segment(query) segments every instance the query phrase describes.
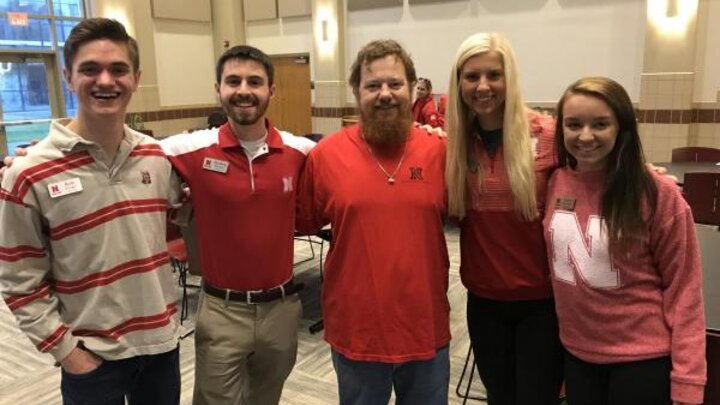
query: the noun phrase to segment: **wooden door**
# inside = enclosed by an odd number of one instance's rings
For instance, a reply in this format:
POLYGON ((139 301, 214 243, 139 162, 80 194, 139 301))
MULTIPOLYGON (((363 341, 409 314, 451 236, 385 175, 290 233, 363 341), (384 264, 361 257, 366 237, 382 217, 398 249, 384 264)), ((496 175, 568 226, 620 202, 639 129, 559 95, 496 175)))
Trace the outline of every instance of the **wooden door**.
POLYGON ((292 56, 290 57, 272 57, 275 73, 274 81, 276 88, 274 96, 267 111, 267 115, 275 127, 300 136, 312 133, 311 110, 310 69, 308 56, 292 56))

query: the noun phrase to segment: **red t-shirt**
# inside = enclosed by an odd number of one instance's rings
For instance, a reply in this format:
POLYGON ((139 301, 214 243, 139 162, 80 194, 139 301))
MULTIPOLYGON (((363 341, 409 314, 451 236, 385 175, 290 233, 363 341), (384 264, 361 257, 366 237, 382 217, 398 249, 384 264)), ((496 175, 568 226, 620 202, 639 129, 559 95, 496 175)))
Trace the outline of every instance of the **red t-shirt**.
MULTIPOLYGON (((416 128, 412 129, 407 142, 404 159, 398 169, 395 184, 390 184, 360 136, 360 126, 352 126, 323 139, 309 155, 300 183, 298 229, 311 234, 330 222, 333 238, 324 271, 322 304, 326 339, 334 349, 351 359, 363 361, 400 362, 433 358, 437 349, 449 344, 449 306, 447 296, 449 262, 443 228, 443 217, 446 211, 444 173, 445 141, 416 128)), ((400 160, 399 156, 380 160, 391 175, 400 160)))

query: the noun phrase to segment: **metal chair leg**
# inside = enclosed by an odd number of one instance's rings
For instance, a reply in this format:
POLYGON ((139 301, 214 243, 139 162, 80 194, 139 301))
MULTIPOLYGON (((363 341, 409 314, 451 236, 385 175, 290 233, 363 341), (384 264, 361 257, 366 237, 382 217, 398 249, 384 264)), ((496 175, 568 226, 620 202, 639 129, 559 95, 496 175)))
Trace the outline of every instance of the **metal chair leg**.
POLYGON ((468 400, 485 401, 488 399, 484 396, 470 396, 470 391, 472 383, 475 370, 475 365, 474 358, 472 350, 472 345, 470 345, 463 368, 460 378, 456 387, 456 395, 461 398, 463 398, 462 404, 465 405, 468 400), (469 372, 468 381, 466 388, 464 393, 461 392, 462 381, 463 381, 469 364, 471 368, 469 372))

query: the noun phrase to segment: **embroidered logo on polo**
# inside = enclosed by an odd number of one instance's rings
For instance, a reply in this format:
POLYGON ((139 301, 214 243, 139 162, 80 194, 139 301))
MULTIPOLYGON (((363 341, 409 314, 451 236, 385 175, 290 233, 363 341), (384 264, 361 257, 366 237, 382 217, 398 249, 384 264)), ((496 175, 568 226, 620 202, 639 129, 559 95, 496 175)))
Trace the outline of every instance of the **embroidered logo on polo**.
POLYGON ((419 167, 411 167, 409 168, 410 174, 410 180, 421 181, 425 180, 424 179, 422 173, 423 168, 419 167))
POLYGON ((283 192, 286 193, 292 192, 294 188, 293 187, 293 176, 286 176, 282 178, 283 186, 283 192))
POLYGON ((141 178, 142 184, 144 184, 148 185, 152 183, 152 179, 150 174, 149 171, 145 170, 141 170, 141 178))

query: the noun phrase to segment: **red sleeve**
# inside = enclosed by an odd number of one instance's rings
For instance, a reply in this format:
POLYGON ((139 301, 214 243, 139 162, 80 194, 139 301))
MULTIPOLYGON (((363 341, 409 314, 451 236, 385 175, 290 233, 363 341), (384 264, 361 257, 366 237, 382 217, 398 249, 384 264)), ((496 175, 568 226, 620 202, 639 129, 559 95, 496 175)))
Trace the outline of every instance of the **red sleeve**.
POLYGON ((301 233, 311 235, 317 233, 329 221, 324 221, 321 216, 321 205, 316 188, 316 170, 315 172, 316 158, 315 153, 311 152, 306 161, 299 180, 298 187, 297 203, 296 222, 296 230, 301 233))
POLYGON ((675 185, 664 179, 658 179, 658 205, 651 232, 650 240, 654 256, 654 264, 659 270, 663 285, 663 313, 666 323, 671 329, 671 357, 672 361, 671 382, 671 396, 673 401, 698 404, 703 402, 704 386, 706 382, 705 325, 702 288, 700 251, 691 210, 675 185))
POLYGON ((439 115, 436 108, 434 100, 431 97, 425 104, 422 109, 422 114, 424 118, 424 123, 434 128, 441 127, 439 119, 439 115))

